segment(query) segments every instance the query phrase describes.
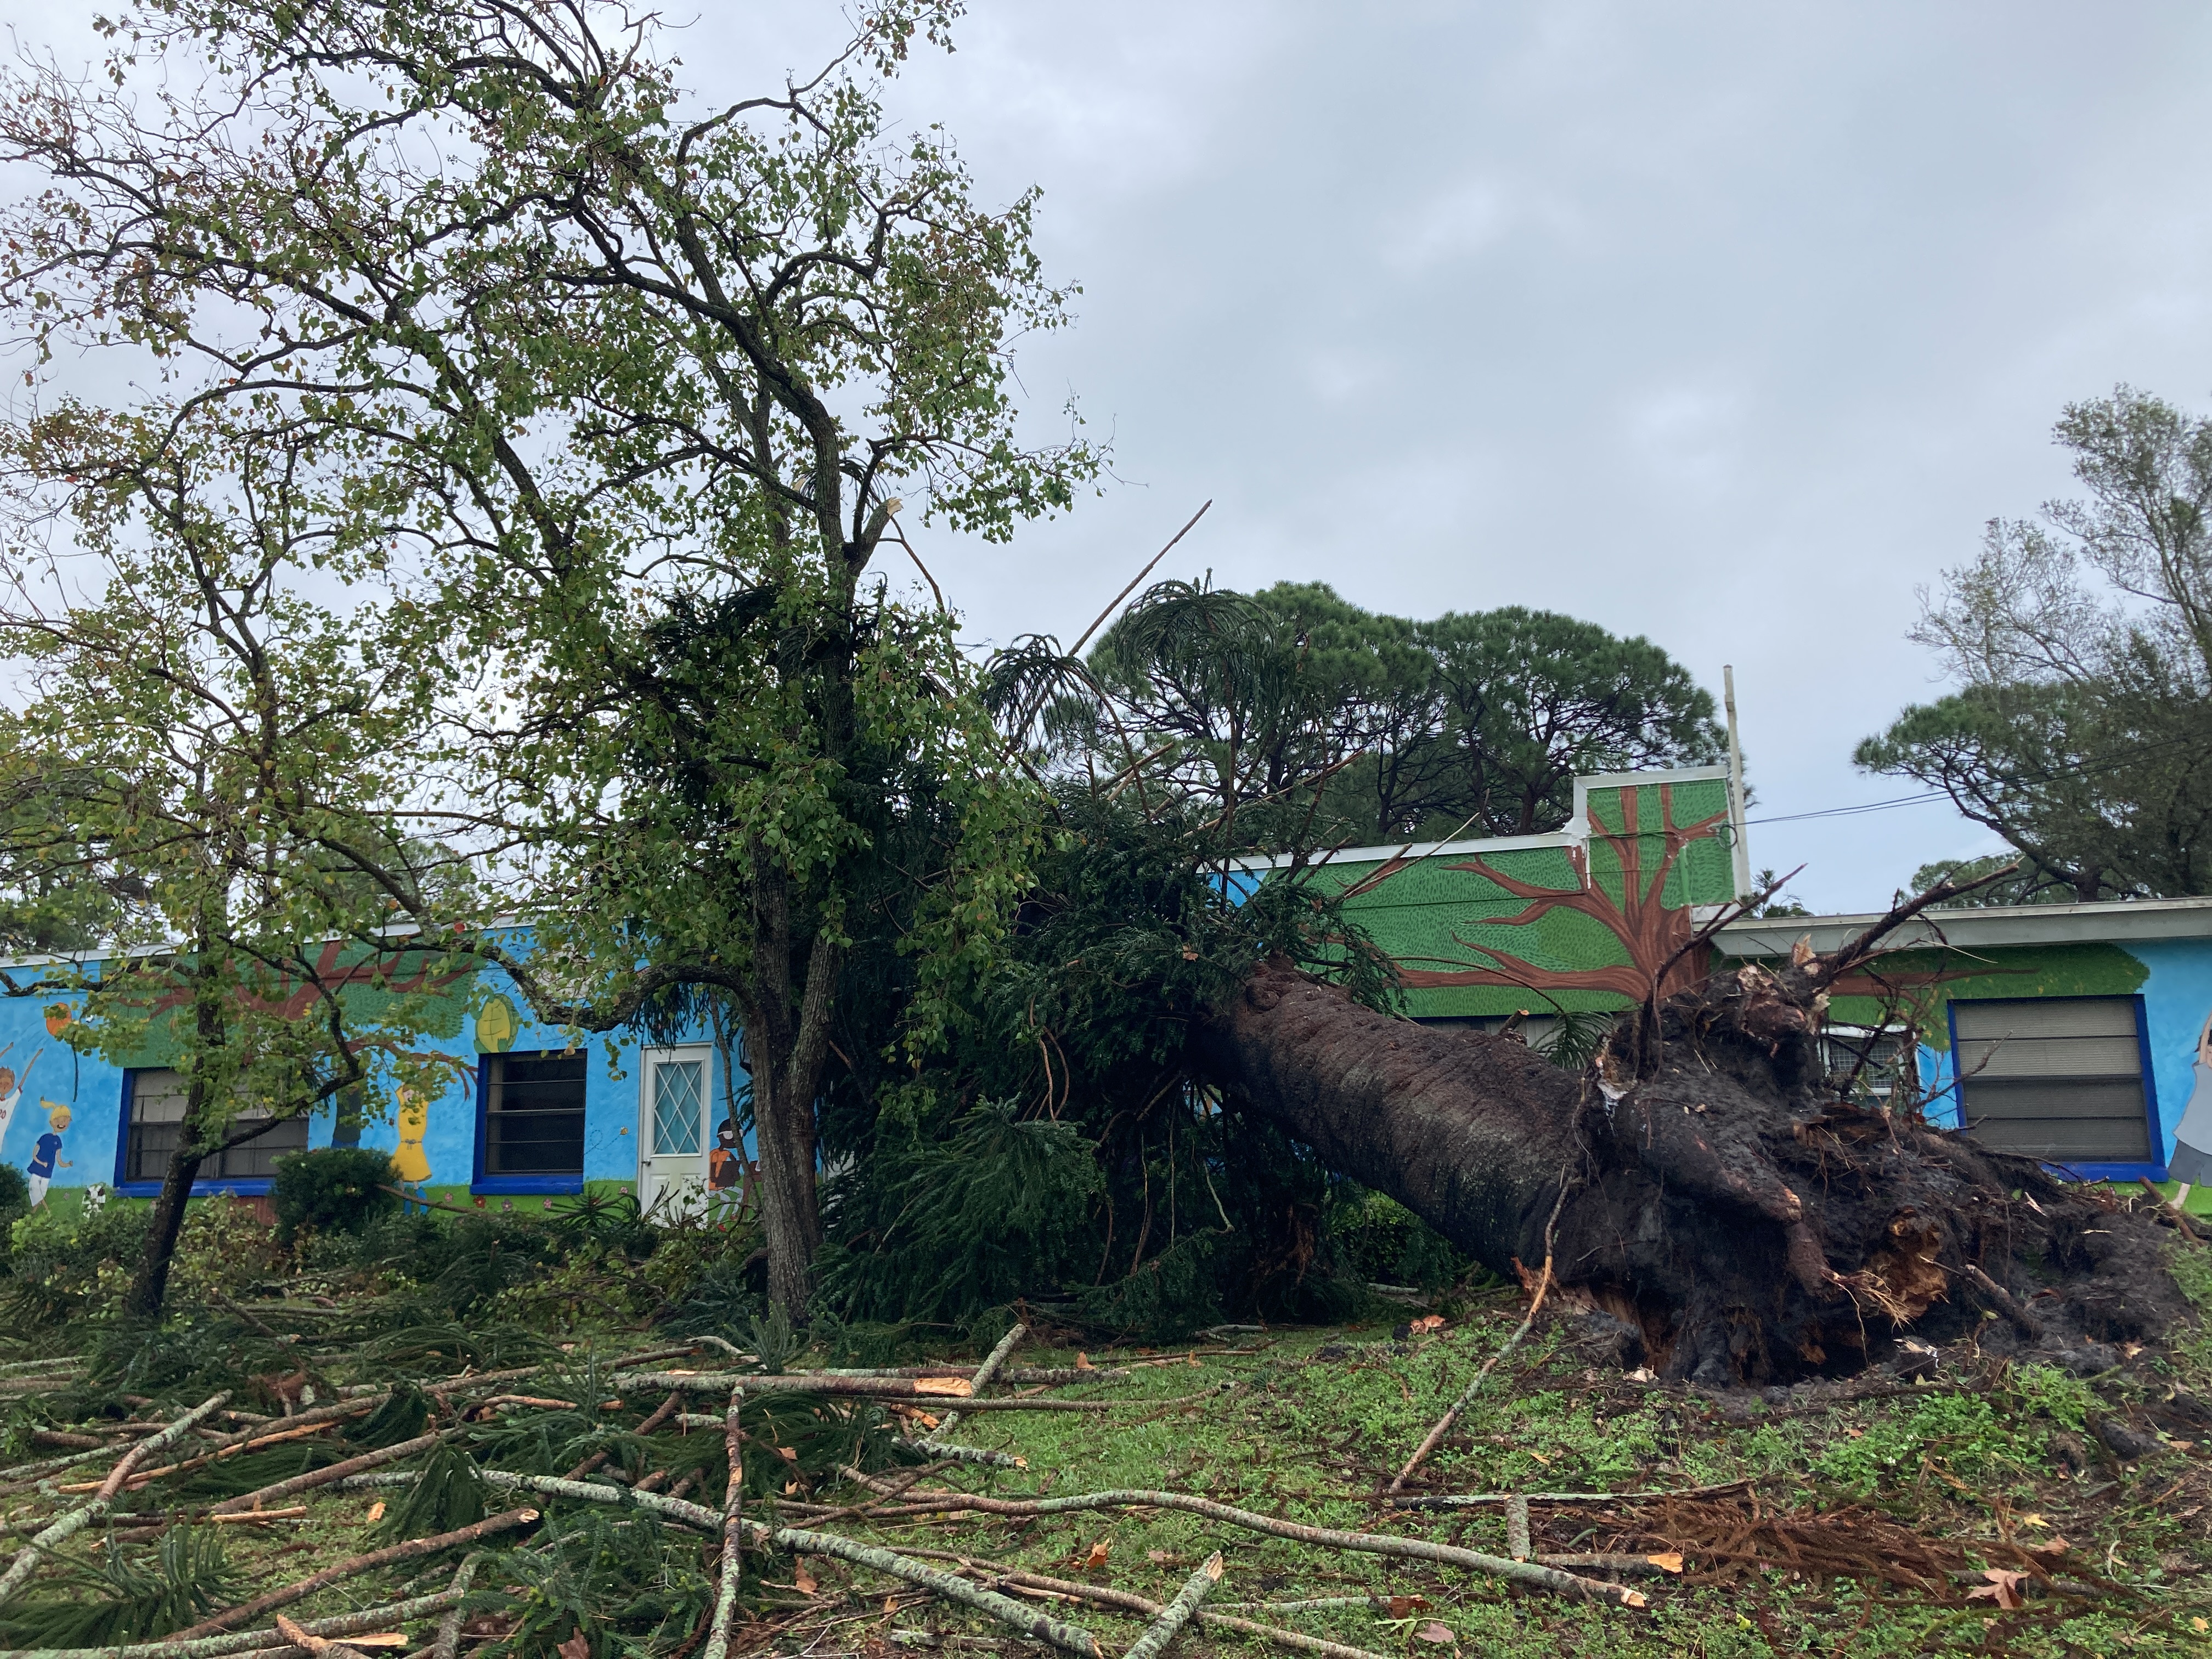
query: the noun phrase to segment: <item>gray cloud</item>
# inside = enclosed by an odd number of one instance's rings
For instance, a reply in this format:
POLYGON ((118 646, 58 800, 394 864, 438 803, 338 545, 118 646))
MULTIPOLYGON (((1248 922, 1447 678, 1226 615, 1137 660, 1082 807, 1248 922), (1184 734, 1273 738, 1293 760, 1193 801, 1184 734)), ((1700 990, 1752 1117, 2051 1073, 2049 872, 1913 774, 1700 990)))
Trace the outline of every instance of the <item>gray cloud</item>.
MULTIPOLYGON (((1722 663, 1735 664, 1759 816, 1779 817, 1904 793, 1850 769, 1851 744, 1934 687, 1932 661, 1903 639, 1919 586, 1970 555, 1988 516, 2026 513, 2069 482, 2047 432, 2062 404, 2126 380, 2187 403, 2212 392, 2204 179, 2212 171, 2202 89, 2212 64, 2212 14, 2182 4, 1366 4, 975 3, 951 58, 921 55, 893 97, 902 121, 942 121, 960 140, 989 199, 1042 185, 1042 240, 1054 271, 1084 286, 1076 331, 1027 344, 1020 373, 1042 437, 1073 395, 1094 434, 1112 437, 1121 482, 1071 516, 995 548, 930 536, 920 544, 980 641, 1042 629, 1070 640, 1201 500, 1217 504, 1172 563, 1236 586, 1326 579, 1358 603, 1416 615, 1513 603, 1557 608, 1654 638, 1717 690, 1722 663)), ((1940 805, 1775 824, 1753 830, 1756 863, 1810 866, 1797 890, 1823 908, 1875 905, 1922 860, 1989 844, 1940 805)), ((721 100, 815 60, 842 27, 834 9, 720 6, 687 27, 680 47, 690 85, 721 100)), ((13 7, 19 33, 84 54, 50 15, 13 7)))

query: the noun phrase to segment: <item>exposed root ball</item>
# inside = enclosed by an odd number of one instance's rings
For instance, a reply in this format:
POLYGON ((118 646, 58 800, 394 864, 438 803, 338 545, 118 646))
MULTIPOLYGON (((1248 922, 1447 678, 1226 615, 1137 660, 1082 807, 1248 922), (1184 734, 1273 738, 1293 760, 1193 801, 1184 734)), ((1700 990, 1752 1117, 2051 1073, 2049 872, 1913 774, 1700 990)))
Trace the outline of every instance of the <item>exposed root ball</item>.
POLYGON ((2163 1261, 2172 1237, 2098 1188, 2060 1182, 2035 1164, 1836 1099, 1818 1064, 1814 1027, 1834 961, 1771 972, 1746 968, 1624 1018, 1591 1070, 1579 1077, 1548 1066, 1518 1043, 1387 1018, 1279 964, 1263 968, 1199 1037, 1204 1062, 1248 1107, 1272 1115, 1356 1178, 1392 1194, 1498 1272, 1541 1260, 1542 1230, 1564 1170, 1574 1184, 1558 1224, 1553 1260, 1565 1301, 1607 1316, 1610 1346, 1673 1376, 1712 1386, 1842 1375, 1894 1357, 1900 1336, 1942 1344, 1972 1332, 1984 1351, 2081 1352, 2086 1346, 2154 1339, 2187 1309, 2163 1261))

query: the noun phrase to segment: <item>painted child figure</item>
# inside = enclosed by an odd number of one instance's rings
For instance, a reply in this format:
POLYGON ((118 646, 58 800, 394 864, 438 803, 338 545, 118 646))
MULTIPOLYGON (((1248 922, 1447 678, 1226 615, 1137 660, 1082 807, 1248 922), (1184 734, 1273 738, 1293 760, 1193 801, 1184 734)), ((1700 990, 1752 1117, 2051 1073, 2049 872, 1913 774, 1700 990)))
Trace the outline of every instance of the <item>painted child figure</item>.
POLYGON ((20 1076, 10 1067, 0 1065, 0 1139, 3 1139, 22 1095, 22 1085, 27 1083, 30 1073, 43 1051, 42 1048, 33 1053, 20 1076))
MULTIPOLYGON (((57 1157, 63 1145, 62 1137, 72 1117, 68 1105, 42 1101, 48 1112, 49 1131, 39 1139, 33 1157, 27 1166, 30 1200, 33 1208, 43 1203, 56 1170, 57 1157)), ((64 1160, 62 1167, 70 1167, 64 1160)))
POLYGON ((2172 1202, 2177 1209, 2186 1203, 2192 1186, 2212 1182, 2212 1018, 2209 1016, 2197 1048, 2192 1094, 2177 1129, 2174 1152, 2168 1163, 2168 1177, 2181 1188, 2172 1202))
POLYGON ((739 1186, 742 1164, 737 1151, 738 1132, 735 1123, 726 1116, 717 1127, 715 1145, 708 1152, 709 1174, 708 1186, 713 1191, 735 1190, 739 1186))

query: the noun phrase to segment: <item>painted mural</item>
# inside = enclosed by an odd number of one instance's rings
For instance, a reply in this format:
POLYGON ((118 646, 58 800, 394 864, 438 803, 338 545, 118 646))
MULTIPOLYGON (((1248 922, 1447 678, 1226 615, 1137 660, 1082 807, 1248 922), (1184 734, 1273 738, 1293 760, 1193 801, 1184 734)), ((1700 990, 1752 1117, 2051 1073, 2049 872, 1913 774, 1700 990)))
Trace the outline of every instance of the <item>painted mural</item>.
POLYGON ((1734 897, 1725 771, 1713 768, 1577 781, 1572 826, 1553 835, 1501 839, 1331 861, 1319 877, 1346 896, 1347 908, 1399 963, 1411 1013, 1426 1018, 1486 1018, 1527 1011, 1613 1009, 1642 1001, 1656 983, 1671 992, 1702 973, 1702 952, 1692 948, 1698 912, 1734 897))
POLYGON ((2212 1014, 2209 1014, 2199 1036, 2190 1096, 2175 1130, 2173 1150, 2168 1158, 2168 1177, 2185 1188, 2212 1183, 2212 1014))
MULTIPOLYGON (((405 990, 428 988, 447 1006, 414 1055, 441 1061, 422 1083, 348 1124, 348 1138, 392 1154, 397 1181, 418 1201, 455 1207, 535 1211, 577 1189, 635 1188, 641 1067, 635 1042, 597 1040, 537 1023, 511 982, 495 969, 457 975, 425 968, 404 978, 405 990), (535 1181, 507 1179, 489 1192, 479 1179, 483 1060, 489 1054, 540 1052, 584 1055, 584 1127, 581 1175, 535 1181)), ((164 1065, 172 1058, 157 1018, 141 1047, 119 1066, 95 1054, 77 1054, 56 1040, 74 1018, 67 1000, 40 1006, 35 997, 0 999, 0 1158, 24 1174, 35 1201, 71 1209, 95 1186, 127 1200, 149 1197, 151 1185, 124 1179, 125 1073, 164 1065)), ((336 1107, 318 1113, 307 1126, 310 1147, 332 1145, 340 1126, 336 1107)), ((266 1180, 202 1182, 198 1191, 265 1191, 266 1180)), ((527 951, 528 934, 520 930, 504 938, 510 947, 527 951)), ((688 1040, 708 1042, 703 1030, 688 1040)))
MULTIPOLYGON (((1401 966, 1410 1013, 1423 1019, 1462 1020, 1622 1008, 1710 971, 1713 950, 1744 954, 1728 937, 1708 945, 1699 930, 1735 896, 1726 777, 1715 768, 1577 780, 1573 821, 1557 834, 1340 854, 1315 871, 1401 966)), ((439 1004, 406 1088, 379 1107, 346 1115, 326 1109, 307 1126, 310 1147, 344 1141, 389 1152, 396 1181, 416 1202, 459 1208, 540 1209, 583 1188, 637 1188, 644 1086, 654 1069, 632 1039, 602 1040, 538 1024, 511 981, 495 969, 456 975, 424 959, 404 984, 439 1004), (494 1080, 514 1077, 520 1091, 556 1075, 564 1080, 563 1162, 558 1175, 486 1172, 494 1080)), ((1912 1031, 1917 1106, 1940 1127, 1958 1125, 1961 1090, 1952 1036, 1959 1008, 2072 1000, 2126 1002, 2141 1037, 2140 1080, 2148 1156, 2085 1173, 2187 1181, 2191 1208, 2212 1213, 2212 901, 2183 902, 2157 938, 2111 921, 2112 936, 2057 943, 1966 950, 1930 944, 1889 955, 1838 987, 1830 1017, 1843 1026, 1912 1031)), ((159 1019, 125 1066, 70 1048, 70 1000, 0 999, 0 1158, 23 1173, 36 1200, 67 1208, 95 1187, 138 1200, 154 1188, 125 1180, 127 1073, 167 1064, 159 1019)), ((755 1173, 739 1127, 744 1082, 724 1075, 726 1054, 704 1030, 681 1034, 686 1056, 703 1054, 714 1133, 696 1148, 696 1172, 675 1172, 710 1193, 743 1194, 755 1173)), ((202 1190, 261 1191, 266 1180, 204 1182, 202 1190)), ((526 929, 503 940, 526 953, 526 929)))

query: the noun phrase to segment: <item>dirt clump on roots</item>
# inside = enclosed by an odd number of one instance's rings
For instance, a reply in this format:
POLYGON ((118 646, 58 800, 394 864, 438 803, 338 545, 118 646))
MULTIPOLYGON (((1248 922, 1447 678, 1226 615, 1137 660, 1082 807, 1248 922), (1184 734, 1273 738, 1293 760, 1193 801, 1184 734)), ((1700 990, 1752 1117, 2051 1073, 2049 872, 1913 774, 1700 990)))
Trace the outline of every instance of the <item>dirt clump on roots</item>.
POLYGON ((1598 1085, 1580 1116, 1591 1177, 1564 1209, 1553 1250, 1565 1283, 1637 1329, 1656 1370, 1711 1386, 1839 1375, 1972 1334, 1983 1352, 2063 1355, 2155 1339, 2189 1310, 2166 1264, 2175 1236, 2101 1186, 2061 1180, 2033 1159, 1988 1151, 1961 1134, 1838 1098, 1819 1064, 1811 1010, 1820 994, 1819 975, 1801 967, 1778 976, 1755 966, 1723 975, 1659 1008, 1656 1064, 1633 1078, 1621 1052, 1638 1041, 1638 1019, 1626 1020, 1598 1061, 1598 1085))
POLYGON ((1971 1337, 1982 1353, 2041 1353, 2075 1368, 2124 1344, 2154 1341, 2190 1311, 2166 1263, 2176 1237, 2148 1207, 1897 1113, 1843 1100, 1820 1066, 1818 1036, 1832 984, 1871 959, 1879 928, 1832 956, 1728 969, 1625 1014, 1583 1073, 1560 1070, 1509 1039, 1394 1018, 1281 962, 1263 965, 1197 1034, 1198 1066, 1240 1108, 1272 1117, 1348 1175, 1399 1200, 1485 1266, 1532 1284, 1544 1272, 1561 1308, 1605 1315, 1622 1365, 1706 1388, 1782 1385, 1925 1361, 1925 1350, 1971 1337))

